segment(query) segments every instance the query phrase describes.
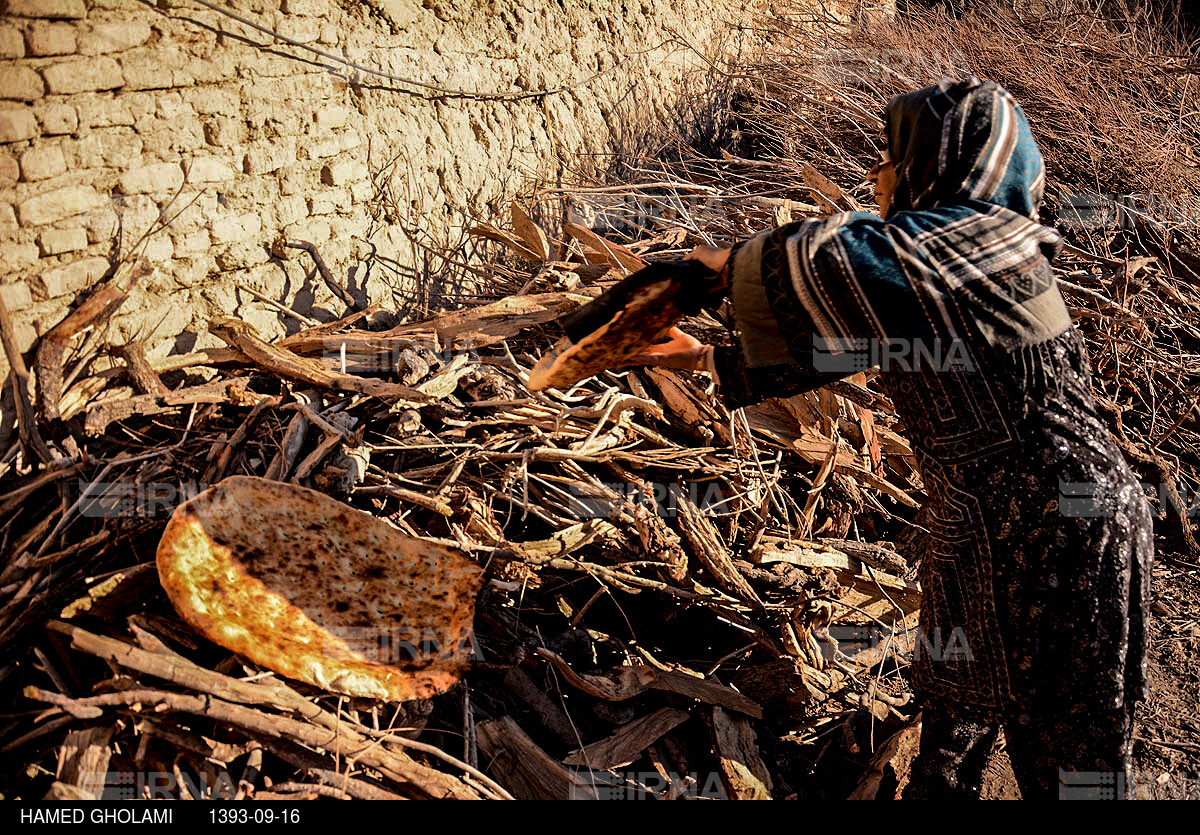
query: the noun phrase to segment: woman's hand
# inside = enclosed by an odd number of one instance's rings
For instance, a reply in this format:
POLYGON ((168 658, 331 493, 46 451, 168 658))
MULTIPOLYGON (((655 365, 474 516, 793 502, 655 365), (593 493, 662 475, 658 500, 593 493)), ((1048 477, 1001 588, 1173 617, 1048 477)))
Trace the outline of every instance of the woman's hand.
POLYGON ((669 341, 653 345, 644 353, 631 358, 631 362, 685 370, 705 370, 707 355, 711 347, 673 326, 668 332, 669 341))
POLYGON ((731 248, 720 248, 701 245, 696 247, 684 257, 691 260, 697 260, 721 275, 727 266, 731 251, 731 248))
MULTIPOLYGON (((669 340, 652 346, 645 353, 631 357, 631 362, 685 370, 706 370, 712 348, 684 332, 677 327, 671 327, 668 333, 669 340)), ((731 249, 700 245, 683 257, 690 260, 697 260, 724 278, 724 272, 729 260, 731 249)), ((716 289, 725 289, 729 284, 726 278, 716 289)))

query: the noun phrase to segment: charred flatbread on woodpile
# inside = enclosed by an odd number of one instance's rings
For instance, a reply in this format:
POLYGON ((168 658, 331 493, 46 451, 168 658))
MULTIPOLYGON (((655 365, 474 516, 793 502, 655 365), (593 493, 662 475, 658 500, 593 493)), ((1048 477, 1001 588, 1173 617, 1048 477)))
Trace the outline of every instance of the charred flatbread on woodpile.
POLYGON ((589 303, 559 318, 567 334, 536 365, 530 374, 529 387, 533 392, 550 388, 564 388, 603 371, 631 364, 632 359, 663 339, 669 328, 686 315, 694 315, 711 300, 718 274, 698 261, 686 260, 652 264, 632 274, 589 303))
POLYGON ((206 638, 284 676, 347 695, 399 701, 428 698, 454 685, 468 661, 475 598, 482 583, 482 570, 459 551, 437 543, 401 534, 382 520, 309 489, 261 478, 230 477, 175 509, 156 551, 161 583, 179 614, 206 638))

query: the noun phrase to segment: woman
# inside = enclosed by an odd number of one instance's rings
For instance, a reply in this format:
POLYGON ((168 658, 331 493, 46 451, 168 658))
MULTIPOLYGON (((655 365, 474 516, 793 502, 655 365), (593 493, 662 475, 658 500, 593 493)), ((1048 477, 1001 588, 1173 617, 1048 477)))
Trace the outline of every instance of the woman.
POLYGON ((713 349, 674 329, 673 339, 640 358, 648 363, 713 370, 730 408, 814 388, 852 372, 867 359, 880 363, 880 382, 891 398, 917 456, 929 499, 920 516, 921 634, 914 653, 913 680, 924 714, 920 751, 912 769, 909 797, 978 797, 991 748, 1003 726, 1014 771, 1024 798, 1078 794, 1078 787, 1127 785, 1133 706, 1144 694, 1144 661, 1153 545, 1149 504, 1095 410, 1085 346, 1072 324, 1050 268, 1061 238, 1036 222, 1044 184, 1044 164, 1021 109, 1001 86, 973 78, 943 82, 890 100, 886 110, 887 156, 871 173, 882 217, 857 212, 789 224, 723 250, 701 247, 690 255, 723 272, 740 336, 737 346, 713 349), (1095 514, 1059 502, 1083 484, 1105 501, 1095 514), (966 652, 938 653, 953 640, 966 652))

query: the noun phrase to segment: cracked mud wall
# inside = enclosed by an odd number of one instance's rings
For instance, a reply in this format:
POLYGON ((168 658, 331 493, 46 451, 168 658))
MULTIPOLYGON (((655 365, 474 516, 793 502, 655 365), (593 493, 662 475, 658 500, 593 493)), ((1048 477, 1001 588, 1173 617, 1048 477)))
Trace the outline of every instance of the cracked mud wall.
POLYGON ((115 244, 123 256, 161 218, 171 223, 145 240, 141 250, 155 267, 114 318, 109 342, 143 339, 152 356, 219 344, 203 326, 213 314, 239 315, 269 339, 283 335, 287 320, 248 291, 296 306, 343 310, 311 270, 309 256, 276 245, 282 235, 316 243, 334 273, 358 298, 396 309, 403 271, 422 259, 401 228, 419 229, 433 240, 452 238, 468 219, 492 216, 533 180, 549 182, 669 116, 680 94, 695 98, 705 83, 703 58, 738 47, 728 21, 746 18, 750 5, 693 0, 501 0, 454 3, 437 0, 222 0, 217 4, 296 43, 289 43, 192 0, 0 0, 0 295, 9 308, 23 352, 104 275, 115 244), (314 47, 389 76, 359 71, 295 45, 314 47), (353 266, 370 250, 401 271, 353 266))

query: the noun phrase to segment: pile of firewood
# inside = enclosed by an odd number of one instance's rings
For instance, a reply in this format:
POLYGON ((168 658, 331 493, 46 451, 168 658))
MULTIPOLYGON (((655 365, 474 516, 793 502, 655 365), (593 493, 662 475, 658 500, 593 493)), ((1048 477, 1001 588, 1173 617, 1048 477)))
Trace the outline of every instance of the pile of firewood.
MULTIPOLYGON (((908 445, 895 428, 891 405, 862 375, 818 392, 729 413, 708 376, 650 368, 615 370, 565 391, 531 392, 523 385, 531 366, 558 334, 552 320, 682 239, 678 232, 626 247, 575 226, 559 244, 516 209, 514 231, 478 230, 511 245, 529 263, 527 292, 385 330, 369 330, 369 309, 268 344, 244 323, 225 318, 210 327, 229 346, 150 361, 137 344, 122 346, 103 370, 71 376, 63 370, 92 367, 81 354, 146 268, 126 262, 36 348, 34 391, 19 355, 11 354, 21 406, 21 444, 5 465, 10 488, 0 499, 5 535, 0 638, 14 662, 3 672, 3 686, 20 708, 3 730, 4 757, 28 767, 6 777, 13 795, 115 796, 96 774, 175 774, 176 793, 281 796, 784 796, 810 790, 803 774, 786 771, 835 738, 860 773, 878 744, 911 719, 901 673, 920 594, 886 533, 900 532, 922 494, 908 445), (189 630, 160 591, 152 554, 172 507, 230 475, 253 475, 312 487, 387 520, 405 535, 458 544, 488 569, 472 636, 473 665, 461 685, 433 700, 393 705, 340 697, 256 669, 189 630)), ((722 324, 706 315, 684 323, 699 333, 719 333, 722 324)))

